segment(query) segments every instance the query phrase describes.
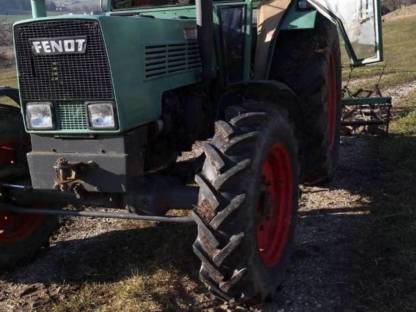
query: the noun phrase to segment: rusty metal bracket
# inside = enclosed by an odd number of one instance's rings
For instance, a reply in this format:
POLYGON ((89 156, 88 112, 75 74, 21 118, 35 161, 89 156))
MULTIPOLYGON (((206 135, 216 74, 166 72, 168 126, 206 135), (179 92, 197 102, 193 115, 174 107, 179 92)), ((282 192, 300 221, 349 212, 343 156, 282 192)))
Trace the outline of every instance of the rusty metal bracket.
POLYGON ((53 167, 55 171, 55 182, 54 189, 64 192, 74 192, 79 195, 79 193, 83 191, 82 182, 80 175, 81 173, 85 172, 89 169, 93 168, 98 165, 94 162, 90 162, 86 163, 78 162, 74 163, 70 162, 63 158, 59 158, 53 167))

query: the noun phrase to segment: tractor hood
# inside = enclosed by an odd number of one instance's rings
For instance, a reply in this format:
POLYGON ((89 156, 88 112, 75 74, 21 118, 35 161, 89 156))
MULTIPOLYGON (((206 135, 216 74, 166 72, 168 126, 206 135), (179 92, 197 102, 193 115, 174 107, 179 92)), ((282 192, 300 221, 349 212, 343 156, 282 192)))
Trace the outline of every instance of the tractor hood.
POLYGON ((161 114, 161 98, 164 92, 201 81, 202 66, 196 32, 196 22, 192 19, 164 19, 142 16, 86 16, 67 15, 63 16, 22 21, 14 25, 14 31, 20 90, 23 114, 25 114, 25 105, 29 102, 50 102, 55 115, 56 128, 46 130, 34 130, 26 125, 28 132, 43 133, 119 133, 159 119, 161 114), (115 104, 117 128, 109 130, 95 130, 89 127, 86 104, 95 101, 111 101, 115 104))

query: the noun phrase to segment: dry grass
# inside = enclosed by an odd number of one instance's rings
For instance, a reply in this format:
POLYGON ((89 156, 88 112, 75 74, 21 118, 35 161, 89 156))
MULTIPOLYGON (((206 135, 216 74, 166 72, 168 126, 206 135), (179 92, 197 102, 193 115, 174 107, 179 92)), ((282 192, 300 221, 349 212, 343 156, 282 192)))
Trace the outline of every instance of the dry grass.
MULTIPOLYGON (((4 86, 17 87, 16 75, 16 71, 14 66, 10 66, 2 67, 0 63, 0 86, 4 86)), ((4 97, 0 97, 0 103, 8 104, 11 105, 15 105, 15 104, 11 99, 4 97)))
POLYGON ((85 252, 85 261, 79 269, 93 270, 91 279, 84 278, 82 282, 68 285, 62 298, 58 298, 44 309, 56 312, 93 311, 113 312, 118 311, 147 311, 151 312, 164 311, 194 311, 205 302, 214 304, 209 298, 205 289, 197 280, 198 261, 193 255, 190 247, 195 236, 195 229, 193 225, 143 225, 139 228, 136 223, 128 225, 128 229, 104 234, 103 238, 94 243, 93 249, 85 252), (94 254, 102 260, 95 259, 94 254))
POLYGON ((396 120, 392 123, 391 128, 392 132, 399 135, 403 135, 412 136, 416 135, 416 91, 413 91, 399 103, 398 102, 395 109, 401 113, 396 114, 396 120))
POLYGON ((17 86, 16 75, 15 67, 13 66, 8 66, 6 67, 0 67, 0 86, 6 86, 15 87, 17 86))
POLYGON ((390 20, 406 18, 411 17, 416 15, 416 4, 408 6, 403 6, 403 7, 388 14, 384 16, 383 17, 384 20, 390 20))

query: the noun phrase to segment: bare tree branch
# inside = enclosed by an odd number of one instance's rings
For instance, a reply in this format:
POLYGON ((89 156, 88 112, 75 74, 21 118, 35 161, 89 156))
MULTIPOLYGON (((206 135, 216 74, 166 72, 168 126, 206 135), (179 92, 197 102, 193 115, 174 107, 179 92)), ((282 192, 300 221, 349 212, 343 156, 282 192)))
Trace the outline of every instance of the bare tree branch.
POLYGON ((0 19, 0 61, 5 60, 7 60, 7 56, 5 52, 6 48, 11 46, 12 45, 11 24, 9 23, 4 19, 0 19))

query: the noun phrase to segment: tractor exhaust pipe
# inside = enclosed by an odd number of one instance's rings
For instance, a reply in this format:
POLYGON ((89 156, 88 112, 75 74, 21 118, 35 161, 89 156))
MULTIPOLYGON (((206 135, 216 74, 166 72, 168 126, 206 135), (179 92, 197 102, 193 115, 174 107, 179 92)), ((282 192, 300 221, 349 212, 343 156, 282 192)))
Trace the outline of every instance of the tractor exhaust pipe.
POLYGON ((31 0, 32 13, 32 17, 35 19, 36 18, 46 17, 47 16, 45 0, 31 0))
POLYGON ((203 64, 203 79, 208 80, 214 79, 215 75, 213 71, 213 56, 214 52, 212 46, 213 48, 213 4, 212 0, 195 0, 196 10, 196 20, 197 24, 199 45, 201 53, 203 64))

